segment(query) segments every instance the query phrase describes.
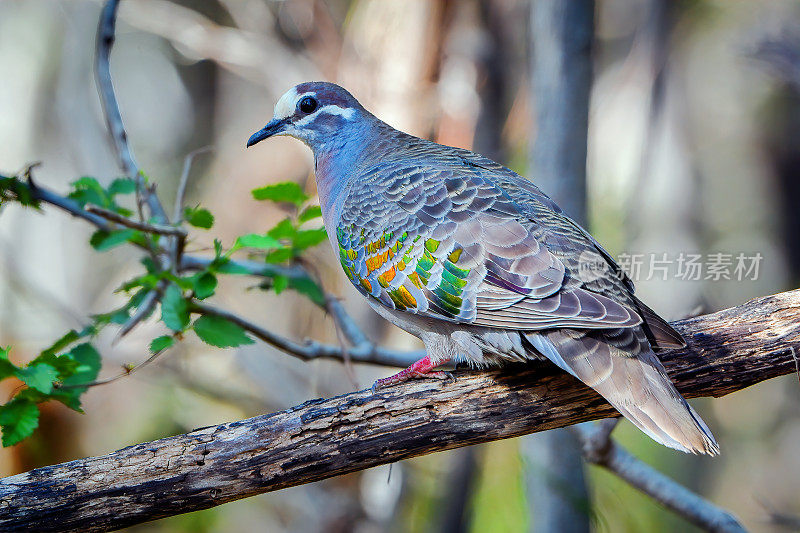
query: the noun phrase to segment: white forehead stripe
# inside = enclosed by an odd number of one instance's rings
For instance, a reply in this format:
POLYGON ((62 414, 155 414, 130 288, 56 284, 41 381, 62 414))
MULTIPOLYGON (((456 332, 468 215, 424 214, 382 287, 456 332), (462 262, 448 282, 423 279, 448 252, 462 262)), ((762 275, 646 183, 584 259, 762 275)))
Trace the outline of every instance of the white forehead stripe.
MULTIPOLYGON (((295 88, 292 88, 281 97, 276 104, 274 110, 274 119, 284 119, 295 114, 297 103, 303 98, 307 96, 316 96, 314 92, 306 92, 300 95, 295 88)), ((307 125, 311 122, 318 116, 324 113, 341 116, 347 120, 352 119, 355 114, 355 110, 351 108, 345 108, 333 104, 329 104, 321 107, 313 113, 295 122, 294 125, 300 127, 307 125)))
MULTIPOLYGON (((284 119, 295 113, 295 106, 299 96, 297 92, 296 88, 292 88, 281 97, 276 104, 274 110, 274 119, 284 119)), ((311 93, 307 93, 302 96, 308 94, 313 94, 311 93)))

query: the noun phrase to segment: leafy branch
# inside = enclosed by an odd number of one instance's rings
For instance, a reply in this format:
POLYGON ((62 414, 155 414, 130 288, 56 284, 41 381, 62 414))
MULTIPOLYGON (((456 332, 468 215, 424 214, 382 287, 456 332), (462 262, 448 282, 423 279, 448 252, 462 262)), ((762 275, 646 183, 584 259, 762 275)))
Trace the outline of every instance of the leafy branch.
POLYGON ((155 189, 143 173, 140 187, 133 178, 116 178, 105 188, 96 178, 84 176, 73 182, 67 196, 61 196, 35 183, 28 168, 20 175, 0 177, 0 209, 10 202, 40 210, 43 204, 50 204, 86 221, 97 227, 88 242, 97 252, 107 252, 123 245, 134 246, 146 252, 141 259, 142 271, 119 286, 115 292, 126 298, 119 308, 91 317, 91 323, 84 330, 70 332, 24 367, 14 366, 8 358, 9 349, 4 350, 4 371, 0 373, 0 379, 16 378, 22 382, 22 388, 0 411, 4 446, 13 445, 31 434, 37 426, 39 403, 56 399, 75 409, 80 410, 80 396, 88 387, 113 381, 148 363, 191 332, 210 346, 221 348, 234 347, 253 343, 255 337, 285 352, 305 360, 321 357, 400 366, 408 364, 418 354, 381 349, 368 342, 352 320, 332 297, 326 294, 302 263, 302 254, 327 238, 324 228, 310 226, 321 217, 319 206, 307 205, 309 198, 296 183, 278 183, 253 190, 253 199, 291 206, 291 213, 263 234, 252 233, 239 236, 227 249, 220 240, 213 239, 214 256, 206 258, 183 254, 190 227, 205 230, 213 229, 215 218, 209 210, 199 205, 183 208, 178 224, 169 224, 156 215, 142 221, 134 219, 136 212, 131 205, 142 205, 142 194, 155 196, 155 189), (322 308, 334 308, 336 325, 344 330, 353 347, 329 345, 313 341, 297 342, 283 337, 232 313, 205 303, 217 292, 220 277, 225 275, 246 275, 259 277, 259 289, 279 293, 287 289, 297 291, 322 308), (110 325, 119 327, 117 338, 124 336, 140 323, 153 315, 159 309, 158 319, 172 333, 153 339, 150 345, 150 358, 141 365, 127 368, 117 377, 97 381, 101 358, 91 343, 102 329, 110 325), (234 255, 248 255, 246 260, 234 260, 234 255))

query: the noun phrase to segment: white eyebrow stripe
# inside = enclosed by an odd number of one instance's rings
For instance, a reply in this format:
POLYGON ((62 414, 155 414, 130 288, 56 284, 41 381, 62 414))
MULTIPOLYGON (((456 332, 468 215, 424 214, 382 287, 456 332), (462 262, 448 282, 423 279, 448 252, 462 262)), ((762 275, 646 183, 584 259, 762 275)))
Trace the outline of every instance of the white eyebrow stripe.
MULTIPOLYGON (((297 92, 296 88, 293 88, 286 92, 277 102, 274 109, 274 119, 284 119, 294 114, 296 102, 300 96, 297 92)), ((303 96, 314 94, 315 93, 307 92, 302 95, 303 96)))
POLYGON ((341 116, 347 120, 351 120, 355 114, 355 110, 352 108, 344 108, 337 105, 330 104, 320 108, 315 112, 294 123, 295 126, 303 127, 313 121, 320 114, 324 113, 341 116))

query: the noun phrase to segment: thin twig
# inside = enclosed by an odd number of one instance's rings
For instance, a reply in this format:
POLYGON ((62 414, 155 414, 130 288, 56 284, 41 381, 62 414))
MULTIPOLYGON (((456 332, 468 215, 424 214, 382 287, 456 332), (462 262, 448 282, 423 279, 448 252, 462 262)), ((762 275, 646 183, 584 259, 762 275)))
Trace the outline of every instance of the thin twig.
POLYGON ((355 346, 369 344, 369 340, 352 318, 345 310, 338 298, 329 294, 326 297, 326 307, 335 322, 350 343, 355 346))
POLYGON ((343 362, 346 373, 354 388, 359 389, 354 370, 352 366, 352 361, 346 348, 346 343, 349 342, 355 346, 367 346, 369 342, 366 337, 360 329, 346 312, 337 298, 327 293, 325 299, 326 307, 333 320, 337 337, 341 346, 343 362))
MULTIPOLYGON (((273 278, 279 276, 284 276, 292 280, 313 280, 304 268, 296 264, 287 266, 247 260, 235 260, 231 259, 227 261, 226 266, 239 272, 253 276, 273 278)), ((179 272, 188 271, 197 271, 204 270, 210 266, 214 260, 213 258, 192 256, 185 255, 181 258, 178 268, 179 272)))
MULTIPOLYGON (((108 384, 131 375, 136 371, 150 364, 154 361, 161 355, 173 346, 169 346, 151 354, 147 359, 136 365, 128 366, 126 367, 125 371, 117 375, 107 378, 84 383, 72 384, 66 385, 55 383, 53 388, 62 389, 71 389, 87 387, 93 387, 108 384)), ((177 337, 177 333, 172 336, 177 337)))
POLYGON ((576 434, 582 445, 582 452, 585 460, 591 463, 598 463, 608 451, 609 447, 612 443, 611 434, 618 424, 621 418, 609 418, 597 422, 593 422, 576 425, 571 428, 576 434), (582 426, 591 426, 586 429, 582 426))
MULTIPOLYGON (((341 347, 317 342, 311 340, 301 343, 291 340, 270 331, 234 313, 200 302, 193 302, 191 311, 199 314, 217 316, 228 320, 238 325, 256 337, 270 345, 288 354, 305 361, 322 358, 335 359, 341 360, 343 356, 341 347)), ((387 366, 404 367, 425 356, 424 350, 405 352, 397 351, 377 347, 371 343, 345 350, 348 356, 355 362, 370 363, 387 366)))
POLYGON ((79 203, 69 198, 60 195, 40 186, 29 182, 32 197, 38 201, 46 203, 57 207, 75 217, 85 220, 93 225, 100 230, 109 231, 113 230, 112 225, 105 219, 97 215, 90 213, 81 207, 79 203))
POLYGON ((197 149, 191 152, 185 158, 182 173, 177 191, 173 212, 172 220, 175 225, 182 223, 182 218, 184 202, 188 180, 192 164, 196 156, 211 151, 214 147, 209 145, 197 149))
POLYGON ((589 462, 607 469, 631 485, 694 524, 708 531, 719 532, 742 532, 746 531, 734 516, 727 511, 716 506, 648 465, 629 453, 609 438, 612 425, 586 423, 573 426, 580 436, 584 446, 584 458, 589 462))
POLYGON ((113 211, 109 210, 93 205, 88 205, 85 210, 118 224, 134 229, 148 233, 182 238, 186 238, 187 234, 186 230, 180 227, 158 224, 151 224, 139 222, 132 220, 113 211))
POLYGON ((95 62, 96 77, 103 110, 107 125, 113 141, 120 165, 127 176, 135 180, 137 184, 137 200, 141 200, 147 204, 151 214, 158 223, 164 224, 168 223, 168 218, 158 198, 147 184, 135 161, 130 147, 114 90, 110 68, 110 53, 115 40, 115 26, 119 0, 108 0, 102 9, 97 32, 95 62))
POLYGON ((156 288, 147 293, 134 313, 122 326, 112 342, 112 345, 117 343, 120 339, 126 335, 137 325, 151 314, 167 286, 169 282, 163 278, 157 283, 156 288))

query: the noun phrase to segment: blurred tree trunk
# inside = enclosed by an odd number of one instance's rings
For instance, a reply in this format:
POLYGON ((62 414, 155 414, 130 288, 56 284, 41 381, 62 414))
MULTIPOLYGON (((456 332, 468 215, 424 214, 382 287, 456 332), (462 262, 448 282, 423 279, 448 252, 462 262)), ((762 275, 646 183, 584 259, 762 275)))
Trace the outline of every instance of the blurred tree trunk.
MULTIPOLYGON (((531 68, 531 88, 537 131, 530 153, 529 176, 573 218, 581 224, 586 226, 586 169, 588 114, 592 74, 591 52, 594 26, 594 2, 590 0, 576 0, 569 2, 543 0, 532 3, 530 24, 531 68)), ((589 532, 588 498, 580 449, 576 436, 566 428, 523 439, 523 453, 529 466, 526 474, 530 512, 530 530, 537 532, 589 532)))
MULTIPOLYGON (((471 144, 474 151, 504 164, 508 164, 506 147, 503 141, 503 131, 512 102, 510 89, 516 83, 513 77, 516 69, 521 67, 519 55, 514 53, 510 39, 514 31, 515 15, 504 0, 489 0, 472 7, 465 3, 450 6, 452 11, 461 10, 461 18, 449 12, 443 18, 450 22, 449 34, 460 29, 451 27, 462 21, 460 31, 473 31, 472 24, 476 24, 480 37, 481 46, 473 46, 468 51, 463 47, 457 47, 460 53, 468 55, 468 60, 475 65, 478 74, 475 87, 480 103, 471 144)), ((447 492, 444 499, 439 532, 444 533, 460 533, 470 530, 470 503, 473 499, 480 471, 479 454, 483 450, 476 445, 454 451, 450 471, 446 482, 447 492)))

